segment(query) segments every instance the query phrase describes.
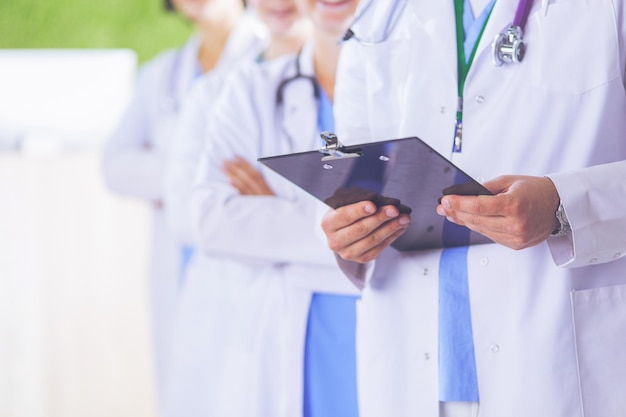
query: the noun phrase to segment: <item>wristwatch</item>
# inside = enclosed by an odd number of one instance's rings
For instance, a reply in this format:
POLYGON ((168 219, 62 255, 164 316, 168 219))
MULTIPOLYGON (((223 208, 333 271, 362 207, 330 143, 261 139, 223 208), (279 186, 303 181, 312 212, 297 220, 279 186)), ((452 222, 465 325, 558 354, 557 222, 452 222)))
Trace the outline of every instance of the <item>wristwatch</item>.
POLYGON ((559 226, 551 233, 551 236, 565 236, 570 233, 571 229, 570 225, 563 207, 562 202, 560 202, 555 214, 556 217, 559 222, 559 226))

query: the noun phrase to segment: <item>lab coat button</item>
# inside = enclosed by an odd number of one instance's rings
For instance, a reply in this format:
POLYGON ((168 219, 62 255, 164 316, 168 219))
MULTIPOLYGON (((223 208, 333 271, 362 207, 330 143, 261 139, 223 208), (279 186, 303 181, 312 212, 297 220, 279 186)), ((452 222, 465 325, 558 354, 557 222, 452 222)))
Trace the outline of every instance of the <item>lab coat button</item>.
POLYGON ((622 253, 620 252, 616 252, 618 253, 615 253, 613 257, 615 258, 613 259, 617 259, 621 257, 622 255, 622 253))
POLYGON ((480 95, 475 97, 477 98, 475 99, 478 104, 482 104, 484 101, 485 100, 483 96, 480 95))
POLYGON ((441 114, 445 114, 446 110, 446 107, 445 106, 441 106, 440 111, 441 114))
POLYGON ((427 276, 429 272, 428 268, 423 268, 423 271, 422 272, 424 276, 427 276))
POLYGON ((424 352, 424 359, 428 361, 430 359, 430 355, 427 351, 425 354, 424 352))
POLYGON ((489 263, 489 259, 485 257, 480 260, 481 267, 482 266, 487 266, 489 263))
POLYGON ((484 181, 484 177, 480 176, 476 178, 477 181, 482 184, 484 181))
POLYGON ((494 353, 498 353, 500 349, 498 344, 493 344, 490 346, 490 350, 494 353))
POLYGON ((598 258, 594 257, 595 258, 591 258, 589 261, 590 264, 594 264, 598 262, 598 258))

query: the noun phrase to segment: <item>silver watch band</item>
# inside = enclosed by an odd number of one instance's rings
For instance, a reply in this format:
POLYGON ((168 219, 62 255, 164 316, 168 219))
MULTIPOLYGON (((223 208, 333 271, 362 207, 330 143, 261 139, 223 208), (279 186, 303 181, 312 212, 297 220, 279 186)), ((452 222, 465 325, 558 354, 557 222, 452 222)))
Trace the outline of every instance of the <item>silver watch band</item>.
POLYGON ((551 236, 566 236, 571 232, 571 228, 561 201, 555 213, 556 218, 559 222, 559 226, 551 234, 551 236))

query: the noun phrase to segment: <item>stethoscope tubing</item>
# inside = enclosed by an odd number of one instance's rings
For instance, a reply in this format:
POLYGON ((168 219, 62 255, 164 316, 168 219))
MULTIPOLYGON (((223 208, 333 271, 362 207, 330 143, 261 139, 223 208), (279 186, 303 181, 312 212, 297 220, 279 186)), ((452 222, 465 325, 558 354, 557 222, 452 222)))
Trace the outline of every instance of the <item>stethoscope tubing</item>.
POLYGON ((320 88, 318 82, 314 76, 306 75, 302 73, 300 63, 302 51, 301 49, 296 56, 295 63, 296 71, 294 75, 285 79, 281 81, 277 88, 276 95, 276 106, 279 107, 283 105, 284 99, 284 91, 288 84, 301 79, 310 81, 313 88, 314 96, 316 100, 320 98, 320 88))
MULTIPOLYGON (((525 44, 523 40, 523 35, 529 15, 533 0, 519 0, 512 23, 502 32, 498 34, 492 43, 494 65, 499 66, 505 63, 518 63, 522 61, 525 53, 525 44)), ((399 19, 398 17, 402 12, 408 3, 408 0, 395 0, 390 13, 385 24, 383 35, 380 39, 370 41, 360 38, 352 28, 357 24, 370 9, 375 0, 369 0, 362 8, 352 22, 349 29, 345 32, 340 41, 343 42, 353 39, 366 46, 379 44, 385 42, 388 38, 393 30, 399 19)))
POLYGON ((515 12, 514 18, 511 25, 518 27, 523 31, 525 28, 526 24, 532 4, 532 0, 520 0, 516 9, 516 14, 515 12))
POLYGON ((354 38, 358 42, 363 45, 376 45, 385 42, 388 38, 399 19, 399 17, 408 3, 408 0, 394 0, 394 3, 385 23, 385 25, 382 38, 377 40, 367 41, 358 37, 352 28, 352 27, 358 23, 376 0, 371 0, 365 4, 359 12, 354 18, 349 27, 340 40, 340 44, 354 38))

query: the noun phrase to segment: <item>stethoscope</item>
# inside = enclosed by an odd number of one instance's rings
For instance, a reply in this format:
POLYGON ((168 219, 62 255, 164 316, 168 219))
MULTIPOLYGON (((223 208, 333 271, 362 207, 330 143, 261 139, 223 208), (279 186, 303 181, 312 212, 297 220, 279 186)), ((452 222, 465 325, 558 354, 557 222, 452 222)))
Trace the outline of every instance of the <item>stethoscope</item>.
MULTIPOLYGON (((526 49, 526 45, 523 39, 524 30, 528 19, 529 12, 533 2, 532 0, 519 0, 515 15, 511 24, 503 31, 497 35, 492 43, 492 59, 495 66, 501 66, 507 63, 519 63, 523 61, 526 49)), ((409 0, 395 0, 386 21, 381 37, 374 39, 366 39, 358 37, 352 27, 359 22, 374 2, 376 0, 370 0, 354 18, 350 27, 344 34, 341 40, 343 42, 353 39, 363 45, 375 45, 385 42, 389 37, 394 28, 398 22, 401 15, 409 0)), ((542 0, 543 9, 546 10, 550 0, 542 0)))
MULTIPOLYGON (((295 74, 282 80, 279 84, 276 91, 275 104, 280 121, 284 119, 284 93, 289 84, 291 84, 299 80, 303 80, 309 82, 311 85, 314 99, 319 103, 321 95, 321 89, 315 77, 311 75, 307 75, 302 72, 300 63, 301 59, 302 50, 300 50, 297 55, 295 61, 295 74)), ((294 140, 289 133, 285 129, 284 125, 281 125, 281 129, 287 140, 291 149, 294 149, 294 140)))
POLYGON ((526 47, 523 38, 523 34, 533 0, 519 0, 514 18, 510 26, 502 32, 497 35, 492 43, 492 58, 494 66, 500 66, 506 63, 521 63, 525 55, 526 47))
POLYGON ((297 55, 295 60, 295 64, 296 70, 295 74, 281 81, 277 88, 276 95, 276 104, 277 108, 282 108, 284 101, 284 92, 286 88, 289 84, 299 80, 304 80, 310 82, 313 90, 314 99, 319 100, 320 96, 320 87, 315 77, 310 75, 306 75, 302 73, 301 68, 300 62, 301 56, 302 51, 300 50, 297 55))

